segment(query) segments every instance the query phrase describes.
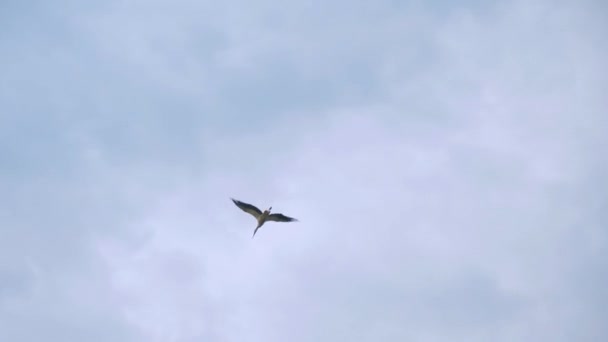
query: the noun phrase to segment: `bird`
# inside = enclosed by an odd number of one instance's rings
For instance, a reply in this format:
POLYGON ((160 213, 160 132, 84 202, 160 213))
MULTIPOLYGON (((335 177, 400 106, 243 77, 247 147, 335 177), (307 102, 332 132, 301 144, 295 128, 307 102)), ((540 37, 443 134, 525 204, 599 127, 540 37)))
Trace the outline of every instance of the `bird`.
POLYGON ((257 225, 253 233, 252 239, 254 237, 257 231, 264 223, 268 221, 285 222, 297 222, 298 220, 294 218, 286 216, 280 213, 274 213, 270 214, 272 206, 263 212, 259 209, 253 205, 231 198, 235 205, 245 212, 250 214, 255 217, 257 221, 257 225))

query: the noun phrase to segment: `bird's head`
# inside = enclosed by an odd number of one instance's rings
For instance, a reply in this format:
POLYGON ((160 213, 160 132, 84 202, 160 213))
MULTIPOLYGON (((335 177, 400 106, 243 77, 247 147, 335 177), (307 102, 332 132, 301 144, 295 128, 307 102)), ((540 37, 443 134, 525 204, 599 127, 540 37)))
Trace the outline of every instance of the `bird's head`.
POLYGON ((269 207, 268 211, 269 213, 272 209, 272 207, 269 207))

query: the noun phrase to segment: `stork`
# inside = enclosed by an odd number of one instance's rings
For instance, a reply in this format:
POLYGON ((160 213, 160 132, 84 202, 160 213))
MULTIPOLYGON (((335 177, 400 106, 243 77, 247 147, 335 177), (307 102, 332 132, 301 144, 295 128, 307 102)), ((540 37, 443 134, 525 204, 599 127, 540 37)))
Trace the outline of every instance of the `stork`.
POLYGON ((293 222, 298 220, 294 218, 286 216, 280 213, 270 213, 273 207, 270 207, 266 210, 262 211, 253 205, 231 198, 235 205, 245 212, 250 214, 255 217, 257 221, 257 225, 253 233, 252 239, 254 237, 258 229, 263 226, 265 222, 269 221, 284 222, 293 222))

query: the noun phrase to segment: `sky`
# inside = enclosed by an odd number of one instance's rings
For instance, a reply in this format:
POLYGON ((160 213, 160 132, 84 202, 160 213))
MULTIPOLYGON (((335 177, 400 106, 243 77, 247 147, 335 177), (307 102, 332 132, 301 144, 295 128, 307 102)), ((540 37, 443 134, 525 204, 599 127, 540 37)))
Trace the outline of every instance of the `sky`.
POLYGON ((608 153, 607 4, 599 0, 427 1, 236 1, 151 0, 143 1, 1 1, 0 7, 0 341, 177 342, 254 341, 498 341, 608 341, 608 153), (256 220, 233 205, 231 197, 300 219, 293 223, 268 223, 251 239, 256 220))

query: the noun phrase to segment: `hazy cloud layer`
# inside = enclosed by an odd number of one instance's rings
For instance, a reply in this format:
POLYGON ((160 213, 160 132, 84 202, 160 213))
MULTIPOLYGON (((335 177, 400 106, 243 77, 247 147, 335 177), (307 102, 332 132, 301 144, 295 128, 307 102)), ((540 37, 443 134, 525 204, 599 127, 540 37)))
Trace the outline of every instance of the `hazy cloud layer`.
POLYGON ((0 340, 5 341, 472 341, 605 341, 608 337, 608 231, 607 130, 606 5, 598 1, 463 3, 332 2, 208 2, 114 1, 86 5, 77 1, 8 3, 0 6, 0 227, 0 340), (230 196, 299 218, 299 223, 265 225, 252 240, 254 220, 230 203, 230 196))

